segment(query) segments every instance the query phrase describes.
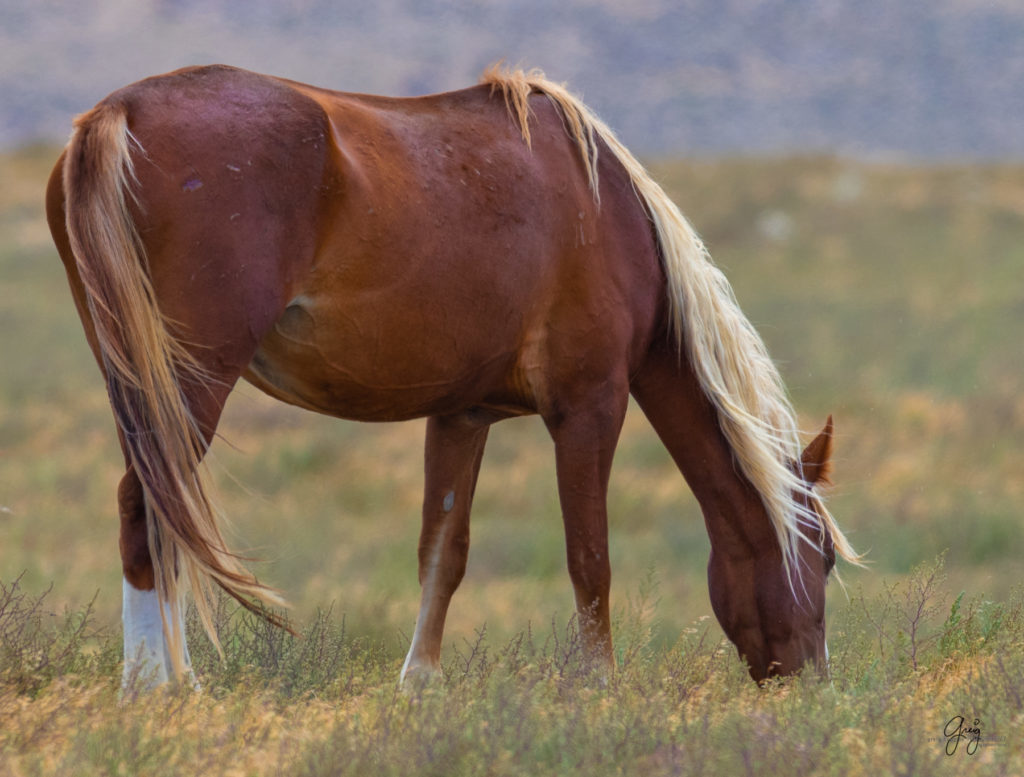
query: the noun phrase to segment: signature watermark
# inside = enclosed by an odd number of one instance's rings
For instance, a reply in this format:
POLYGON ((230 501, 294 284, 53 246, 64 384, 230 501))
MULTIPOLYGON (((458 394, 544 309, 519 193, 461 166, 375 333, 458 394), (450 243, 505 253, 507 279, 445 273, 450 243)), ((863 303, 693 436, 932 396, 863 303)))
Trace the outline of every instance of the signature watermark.
POLYGON ((974 755, 981 743, 982 735, 980 719, 974 718, 971 724, 961 715, 956 715, 947 722, 943 730, 943 735, 946 741, 945 750, 947 756, 952 756, 957 750, 963 741, 965 745, 965 750, 968 755, 974 755))
POLYGON ((1001 745, 1006 743, 1005 738, 991 735, 983 735, 981 718, 966 718, 962 715, 954 715, 944 726, 942 740, 945 746, 945 752, 947 756, 953 756, 963 745, 963 750, 969 757, 977 753, 979 747, 983 746, 988 747, 1001 745))

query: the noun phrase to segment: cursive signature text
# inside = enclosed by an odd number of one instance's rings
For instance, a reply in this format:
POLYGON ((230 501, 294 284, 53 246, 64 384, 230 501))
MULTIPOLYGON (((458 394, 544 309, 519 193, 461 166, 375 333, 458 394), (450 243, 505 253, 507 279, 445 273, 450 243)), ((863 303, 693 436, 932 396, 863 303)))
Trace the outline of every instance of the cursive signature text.
POLYGON ((973 719, 973 724, 967 725, 964 717, 958 715, 950 719, 945 726, 943 732, 946 739, 945 753, 951 757, 956 751, 962 739, 966 741, 966 753, 971 756, 977 751, 981 738, 980 718, 973 719))

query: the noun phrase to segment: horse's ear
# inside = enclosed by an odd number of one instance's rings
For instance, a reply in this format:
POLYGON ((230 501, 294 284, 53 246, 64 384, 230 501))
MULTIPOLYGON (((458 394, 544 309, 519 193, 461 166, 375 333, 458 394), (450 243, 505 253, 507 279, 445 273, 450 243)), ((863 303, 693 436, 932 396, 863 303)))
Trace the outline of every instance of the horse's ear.
POLYGON ((832 469, 831 461, 833 445, 833 419, 830 414, 825 426, 821 433, 806 447, 801 456, 803 476, 808 485, 813 486, 818 483, 830 483, 829 477, 832 469))

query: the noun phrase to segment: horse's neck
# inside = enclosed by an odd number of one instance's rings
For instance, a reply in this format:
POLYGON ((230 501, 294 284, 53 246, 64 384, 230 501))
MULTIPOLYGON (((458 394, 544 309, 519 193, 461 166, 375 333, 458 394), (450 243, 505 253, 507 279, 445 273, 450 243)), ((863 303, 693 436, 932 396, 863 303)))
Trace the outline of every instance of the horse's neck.
POLYGON ((766 547, 775 544, 774 534, 761 499, 748 480, 740 474, 730 447, 720 428, 717 412, 705 396, 685 358, 668 345, 653 347, 640 370, 631 383, 631 391, 683 475, 699 503, 704 514, 713 548, 724 553, 735 547, 766 547))

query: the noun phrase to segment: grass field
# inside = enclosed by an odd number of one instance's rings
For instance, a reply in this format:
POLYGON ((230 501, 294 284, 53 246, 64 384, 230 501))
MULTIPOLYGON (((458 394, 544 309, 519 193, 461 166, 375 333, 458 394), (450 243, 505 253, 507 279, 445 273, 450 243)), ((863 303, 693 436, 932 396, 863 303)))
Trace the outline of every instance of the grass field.
POLYGON ((826 158, 658 163, 653 170, 701 232, 781 366, 805 428, 813 433, 832 412, 838 429, 832 511, 871 563, 869 570, 841 569, 848 591, 830 585, 831 686, 803 679, 763 690, 754 687, 710 616, 704 570, 708 547, 697 506, 643 417, 631 409, 616 458, 611 495, 613 595, 621 670, 606 687, 579 675, 550 443, 536 418, 503 422, 492 431, 476 498, 469 569, 449 617, 446 682, 404 695, 394 684, 418 607, 415 554, 422 481, 422 423, 372 427, 331 421, 275 403, 244 386, 232 397, 214 451, 214 473, 239 546, 264 560, 256 568, 295 604, 291 616, 306 638, 296 641, 224 613, 226 662, 219 662, 198 633, 192 640, 205 693, 149 697, 118 704, 120 579, 114 492, 122 471, 109 410, 42 216, 41 196, 54 150, 32 149, 0 158, 0 709, 0 774, 157 774, 844 774, 1021 773, 1024 769, 1024 596, 1023 592, 1024 396, 1020 390, 1024 320, 1024 167, 933 167, 858 164, 826 158), (948 757, 943 726, 957 715, 981 720, 982 747, 968 755, 968 738, 948 757))

